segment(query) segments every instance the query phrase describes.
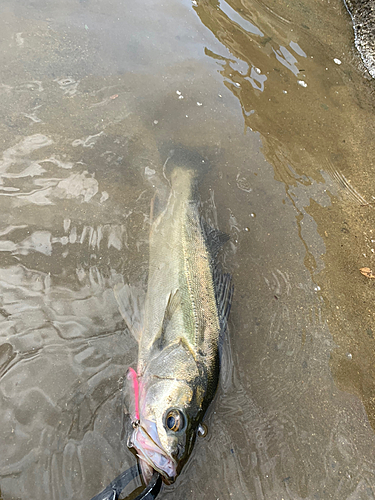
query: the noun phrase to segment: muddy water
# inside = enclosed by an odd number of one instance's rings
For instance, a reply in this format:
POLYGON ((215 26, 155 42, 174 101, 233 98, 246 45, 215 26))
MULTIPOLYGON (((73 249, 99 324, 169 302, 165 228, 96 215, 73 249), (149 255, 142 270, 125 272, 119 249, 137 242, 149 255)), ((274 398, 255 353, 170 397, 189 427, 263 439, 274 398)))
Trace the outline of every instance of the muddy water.
POLYGON ((207 419, 210 435, 198 441, 192 456, 175 485, 165 488, 159 498, 188 499, 375 499, 375 453, 374 282, 360 274, 359 267, 374 267, 375 231, 373 175, 374 87, 353 47, 351 20, 341 2, 228 1, 219 3, 213 0, 121 2, 109 1, 2 1, 1 35, 0 284, 0 440, 0 487, 2 499, 89 499, 135 459, 126 447, 126 423, 123 415, 122 380, 127 367, 136 363, 137 346, 119 315, 112 290, 116 282, 145 283, 147 279, 149 212, 153 189, 148 179, 152 170, 159 176, 170 148, 179 143, 205 156, 211 166, 202 184, 202 210, 209 220, 232 236, 222 254, 223 265, 234 275, 235 293, 229 328, 230 347, 224 360, 221 385, 207 419))

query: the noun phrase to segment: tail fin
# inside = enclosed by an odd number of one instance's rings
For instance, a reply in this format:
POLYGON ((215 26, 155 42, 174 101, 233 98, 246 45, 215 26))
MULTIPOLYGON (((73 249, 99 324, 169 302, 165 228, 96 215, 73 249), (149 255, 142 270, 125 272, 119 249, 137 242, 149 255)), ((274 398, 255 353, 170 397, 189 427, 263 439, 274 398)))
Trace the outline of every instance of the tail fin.
POLYGON ((197 152, 193 150, 185 148, 181 146, 177 146, 176 148, 169 150, 166 161, 164 165, 164 175, 168 178, 170 178, 170 174, 177 168, 189 170, 194 172, 197 177, 205 174, 210 168, 209 161, 202 156, 197 152))
POLYGON ((150 216, 151 224, 161 214, 167 205, 171 191, 170 187, 176 193, 183 192, 187 198, 196 198, 196 189, 198 181, 210 168, 208 160, 204 158, 197 152, 177 145, 174 149, 165 149, 160 155, 165 159, 163 167, 163 177, 158 175, 154 170, 147 171, 147 179, 155 189, 155 194, 151 204, 150 216), (189 194, 185 193, 187 188, 189 194))

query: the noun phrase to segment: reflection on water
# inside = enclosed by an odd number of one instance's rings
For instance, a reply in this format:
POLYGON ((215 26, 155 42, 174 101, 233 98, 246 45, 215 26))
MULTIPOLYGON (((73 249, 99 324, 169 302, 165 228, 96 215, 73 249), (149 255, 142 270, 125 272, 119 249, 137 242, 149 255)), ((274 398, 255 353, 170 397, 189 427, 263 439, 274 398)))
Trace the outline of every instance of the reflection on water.
POLYGON ((197 441, 193 455, 175 485, 165 487, 159 498, 348 499, 375 499, 375 401, 373 284, 358 268, 374 266, 373 119, 372 83, 364 78, 360 62, 352 47, 350 18, 340 0, 324 4, 246 0, 175 2, 150 0, 129 6, 110 0, 36 2, 4 2, 2 23, 4 63, 0 91, 2 144, 0 158, 0 431, 2 451, 0 458, 0 487, 2 500, 17 498, 89 499, 135 460, 127 448, 122 389, 127 366, 136 364, 137 347, 118 311, 112 288, 118 283, 147 283, 149 208, 153 193, 150 172, 163 179, 162 168, 170 148, 179 143, 204 155, 212 166, 201 187, 203 216, 232 236, 222 255, 224 266, 234 275, 235 291, 220 388, 207 420, 209 435, 197 441))
POLYGON ((194 8, 202 21, 234 57, 224 57, 207 50, 206 53, 217 61, 225 84, 240 101, 245 123, 249 129, 260 132, 266 157, 274 167, 276 179, 285 183, 287 195, 299 212, 299 224, 306 224, 307 214, 313 215, 320 236, 325 236, 316 258, 310 249, 313 245, 306 241, 306 235, 299 233, 306 246, 305 264, 315 280, 322 284, 322 293, 330 312, 336 315, 330 330, 337 335, 337 343, 342 347, 340 356, 336 349, 332 354, 333 369, 345 387, 363 397, 370 421, 375 427, 374 384, 373 358, 375 353, 372 335, 372 294, 367 294, 364 281, 358 272, 361 262, 371 262, 371 256, 374 252, 371 231, 373 188, 366 178, 372 170, 373 161, 369 159, 369 152, 372 148, 373 120, 373 102, 361 74, 356 74, 334 54, 341 56, 342 48, 338 43, 322 54, 319 33, 312 37, 306 25, 297 26, 266 6, 248 2, 247 7, 241 2, 224 2, 202 1, 194 8), (308 200, 300 193, 296 196, 297 185, 302 184, 304 192, 310 192, 312 179, 324 184, 326 178, 325 171, 342 190, 345 201, 334 200, 335 209, 323 210, 321 202, 314 196, 308 200), (358 90, 364 91, 368 99, 366 106, 358 107, 358 90), (340 238, 332 239, 332 224, 342 225, 340 238), (325 270, 318 275, 321 257, 324 252, 325 270), (342 250, 346 243, 357 251, 348 253, 342 250), (353 89, 353 96, 348 97, 348 88, 353 89), (348 268, 352 270, 348 288, 348 268), (258 30, 252 28, 252 22, 257 22, 258 30), (371 124, 368 130, 364 129, 364 123, 371 124), (336 309, 342 309, 343 313, 337 316, 336 309), (366 225, 357 219, 368 220, 366 225), (332 308, 335 298, 338 305, 332 308), (364 152, 358 150, 361 143, 364 152), (352 237, 343 236, 354 232, 352 237), (284 32, 279 31, 284 24, 284 32))

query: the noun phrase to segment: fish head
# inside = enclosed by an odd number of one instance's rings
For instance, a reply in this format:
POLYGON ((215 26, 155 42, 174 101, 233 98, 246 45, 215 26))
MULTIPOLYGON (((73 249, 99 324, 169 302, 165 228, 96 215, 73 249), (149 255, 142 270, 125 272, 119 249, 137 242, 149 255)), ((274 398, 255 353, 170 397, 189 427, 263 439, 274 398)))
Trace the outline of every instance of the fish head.
POLYGON ((150 478, 153 468, 163 475, 165 482, 170 483, 174 482, 182 467, 190 455, 197 433, 197 429, 202 411, 200 396, 197 400, 197 389, 190 387, 187 382, 179 380, 163 380, 155 381, 140 388, 140 396, 139 419, 132 435, 130 445, 137 451, 145 482, 150 478))

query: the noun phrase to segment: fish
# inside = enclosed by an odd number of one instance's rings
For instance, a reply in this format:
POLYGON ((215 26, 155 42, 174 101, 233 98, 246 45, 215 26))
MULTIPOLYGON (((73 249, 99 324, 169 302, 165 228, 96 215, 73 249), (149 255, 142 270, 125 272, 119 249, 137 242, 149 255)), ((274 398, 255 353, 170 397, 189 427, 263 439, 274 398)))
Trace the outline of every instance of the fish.
POLYGON ((127 285, 116 288, 115 294, 123 317, 139 343, 137 370, 130 368, 127 375, 128 392, 131 396, 130 411, 133 428, 128 444, 137 454, 144 478, 147 483, 154 470, 159 472, 167 484, 173 483, 190 456, 205 413, 215 394, 219 380, 220 352, 232 300, 233 288, 231 274, 223 273, 217 261, 217 255, 221 247, 229 238, 226 234, 208 225, 200 215, 198 186, 201 176, 199 159, 182 151, 171 153, 168 162, 170 189, 164 204, 162 199, 154 200, 151 212, 153 216, 149 240, 149 262, 147 290, 144 299, 127 285))

